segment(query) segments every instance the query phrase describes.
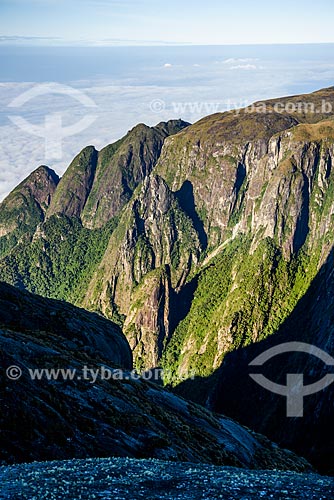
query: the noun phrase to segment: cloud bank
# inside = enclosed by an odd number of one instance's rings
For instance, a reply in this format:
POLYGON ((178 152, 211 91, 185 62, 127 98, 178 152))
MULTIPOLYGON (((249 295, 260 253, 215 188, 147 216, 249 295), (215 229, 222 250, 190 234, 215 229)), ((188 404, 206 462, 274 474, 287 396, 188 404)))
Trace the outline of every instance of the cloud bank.
MULTIPOLYGON (((87 95, 96 105, 93 112, 98 118, 80 133, 64 137, 61 142, 61 158, 55 158, 52 154, 52 147, 46 148, 45 139, 21 129, 11 121, 11 116, 18 115, 34 126, 42 127, 53 119, 63 127, 70 127, 92 112, 71 96, 53 94, 37 96, 16 109, 8 106, 13 100, 39 83, 16 81, 0 81, 0 200, 40 164, 47 164, 61 175, 78 152, 89 143, 99 149, 118 139, 140 121, 152 126, 161 121, 178 118, 193 122, 210 113, 246 106, 252 102, 268 98, 306 92, 331 85, 334 78, 334 51, 330 50, 325 58, 315 54, 313 59, 306 52, 303 64, 290 57, 280 59, 264 57, 222 57, 218 63, 217 48, 207 49, 201 54, 198 48, 187 47, 187 54, 181 58, 179 48, 168 48, 168 56, 162 55, 155 49, 141 61, 135 52, 132 59, 121 61, 126 69, 115 67, 110 62, 110 74, 106 73, 106 63, 104 57, 100 68, 87 56, 82 72, 87 78, 70 79, 66 75, 75 63, 75 51, 68 60, 69 67, 55 67, 60 80, 87 95)), ((1 57, 8 57, 2 48, 1 57)), ((0 58, 1 67, 7 67, 0 58)))

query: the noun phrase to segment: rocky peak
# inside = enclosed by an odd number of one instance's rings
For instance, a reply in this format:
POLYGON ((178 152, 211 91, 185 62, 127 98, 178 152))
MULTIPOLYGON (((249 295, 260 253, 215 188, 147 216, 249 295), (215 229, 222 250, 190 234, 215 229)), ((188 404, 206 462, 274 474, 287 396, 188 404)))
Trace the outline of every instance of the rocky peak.
POLYGON ((177 120, 170 120, 166 122, 161 122, 155 126, 155 129, 163 131, 161 132, 167 136, 174 135, 176 134, 187 127, 191 124, 180 119, 177 120))
POLYGON ((83 223, 88 227, 101 227, 113 217, 118 214, 131 197, 135 189, 152 171, 160 155, 164 140, 167 136, 178 132, 189 124, 178 120, 159 124, 155 127, 149 127, 143 124, 136 125, 124 138, 100 151, 99 155, 96 176, 86 206, 82 214, 83 223))
POLYGON ((4 199, 0 205, 0 238, 6 238, 2 240, 3 248, 6 248, 11 234, 13 239, 9 246, 14 245, 19 237, 26 233, 32 234, 40 222, 44 220, 45 214, 51 202, 59 182, 59 178, 55 172, 45 165, 39 167, 34 171, 25 179, 4 199))
POLYGON ((96 170, 98 153, 93 146, 87 146, 73 160, 60 181, 52 203, 48 211, 48 217, 56 213, 61 213, 70 217, 74 216, 79 218, 85 205, 92 186, 96 170))
POLYGON ((2 203, 1 207, 5 204, 10 203, 14 206, 15 202, 15 197, 19 198, 21 196, 33 198, 39 205, 44 212, 49 206, 54 193, 59 183, 59 177, 54 171, 47 166, 41 165, 35 170, 14 189, 2 203))

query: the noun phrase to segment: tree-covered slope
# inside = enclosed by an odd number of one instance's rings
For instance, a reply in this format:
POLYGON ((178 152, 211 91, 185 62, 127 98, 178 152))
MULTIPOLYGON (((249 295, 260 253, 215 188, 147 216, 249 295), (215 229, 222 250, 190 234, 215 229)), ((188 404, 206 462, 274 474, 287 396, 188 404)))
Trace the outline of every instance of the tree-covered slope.
MULTIPOLYGON (((191 374, 197 374, 203 383, 191 388, 189 395, 205 402, 217 384, 217 374, 228 353, 275 336, 295 310, 333 250, 334 178, 334 87, 310 94, 268 101, 246 109, 211 115, 186 128, 183 121, 170 122, 151 128, 139 124, 125 138, 97 153, 92 147, 86 148, 73 162, 56 189, 50 206, 30 240, 18 242, 0 261, 0 278, 21 287, 52 297, 62 298, 103 314, 122 326, 133 351, 135 366, 142 369, 162 365, 168 375, 166 381, 174 386, 191 374)), ((325 338, 315 330, 311 342, 326 349, 325 338)), ((313 321, 319 321, 317 309, 312 308, 313 321)), ((302 328, 297 332, 301 341, 306 336, 302 328)), ((328 308, 334 307, 332 298, 327 296, 328 308)), ((327 417, 332 415, 329 405, 327 417)))
MULTIPOLYGON (((249 372, 262 373, 269 379, 278 384, 286 385, 288 373, 302 373, 304 386, 319 382, 324 376, 333 373, 333 366, 328 366, 314 355, 306 353, 283 353, 260 367, 250 367, 249 363, 266 350, 286 342, 302 342, 319 347, 332 356, 334 352, 334 298, 333 249, 308 288, 291 312, 281 324, 274 334, 264 340, 230 352, 225 358, 222 364, 213 375, 214 381, 202 380, 206 386, 204 392, 198 379, 197 384, 197 396, 203 396, 210 401, 209 408, 226 413, 230 416, 277 441, 282 445, 306 456, 320 471, 334 475, 334 460, 333 413, 334 393, 333 384, 303 398, 303 416, 298 418, 286 417, 286 398, 265 390, 254 382, 249 376, 249 372)), ((185 392, 190 395, 192 391, 189 386, 185 392)))

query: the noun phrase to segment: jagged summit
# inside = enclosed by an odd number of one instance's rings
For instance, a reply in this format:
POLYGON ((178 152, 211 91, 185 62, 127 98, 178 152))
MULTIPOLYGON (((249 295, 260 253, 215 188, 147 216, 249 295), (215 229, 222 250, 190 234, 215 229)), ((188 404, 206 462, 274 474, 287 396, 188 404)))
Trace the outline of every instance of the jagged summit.
MULTIPOLYGON (((11 212, 3 203, 0 208, 3 235, 0 239, 0 277, 5 281, 50 297, 64 299, 101 313, 121 325, 133 351, 135 367, 145 369, 162 365, 169 374, 171 386, 179 386, 185 375, 193 370, 197 376, 195 385, 182 384, 183 394, 205 404, 214 393, 218 375, 228 353, 275 336, 293 313, 321 271, 325 274, 325 280, 331 290, 333 277, 330 266, 334 237, 333 215, 334 211, 334 88, 328 88, 311 94, 273 99, 246 109, 211 115, 192 125, 177 120, 148 127, 142 124, 134 128, 122 139, 98 152, 90 145, 76 157, 50 197, 50 207, 40 211, 26 224, 6 222, 18 220, 15 203, 11 212)), ((324 456, 333 456, 334 444, 324 435, 314 444, 309 433, 296 421, 290 445, 324 467, 324 456)), ((326 311, 328 337, 315 328, 310 340, 316 345, 325 348, 333 343, 334 327, 330 314, 326 311)), ((325 430, 325 422, 332 418, 332 394, 316 416, 307 421, 310 429, 314 424, 325 430)), ((312 309, 312 325, 320 324, 316 309, 312 309)), ((279 419, 278 407, 272 405, 271 419, 279 419)), ((297 330, 297 339, 304 340, 305 330, 297 330)), ((334 307, 331 296, 327 297, 329 310, 334 307)), ((232 397, 242 400, 242 390, 232 397)))
POLYGON ((161 122, 155 127, 149 127, 144 124, 139 124, 129 131, 127 135, 115 143, 107 146, 98 152, 91 146, 84 149, 73 161, 62 178, 58 189, 47 216, 57 213, 69 216, 75 216, 81 219, 84 225, 90 228, 101 227, 113 217, 117 215, 125 204, 130 198, 135 188, 152 170, 160 154, 164 140, 168 135, 177 133, 189 124, 180 120, 174 120, 167 122, 161 122))
POLYGON ((42 165, 35 170, 14 189, 0 204, 0 238, 7 238, 2 240, 2 248, 5 249, 15 245, 25 233, 34 231, 39 223, 43 221, 59 182, 59 177, 53 170, 46 166, 42 165))
POLYGON ((30 196, 34 198, 44 210, 49 206, 52 194, 53 194, 60 180, 57 174, 52 169, 45 165, 41 165, 30 174, 5 198, 1 204, 1 206, 12 202, 13 206, 15 202, 14 200, 15 196, 19 197, 20 195, 25 196, 30 196))

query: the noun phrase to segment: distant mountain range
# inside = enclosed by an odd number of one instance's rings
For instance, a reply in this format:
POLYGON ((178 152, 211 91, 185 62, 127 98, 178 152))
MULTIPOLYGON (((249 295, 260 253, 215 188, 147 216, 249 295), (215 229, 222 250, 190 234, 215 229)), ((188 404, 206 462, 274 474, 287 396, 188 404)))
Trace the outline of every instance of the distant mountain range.
MULTIPOLYGON (((192 125, 176 120, 150 127, 139 124, 122 139, 100 151, 89 145, 74 159, 61 179, 48 167, 42 165, 9 194, 0 206, 0 279, 17 287, 51 298, 64 300, 101 314, 121 327, 131 348, 135 367, 140 370, 161 366, 172 376, 166 381, 173 390, 216 411, 220 411, 298 452, 324 471, 334 471, 334 438, 331 426, 334 399, 332 386, 306 399, 305 418, 286 419, 284 412, 285 398, 268 393, 249 378, 248 363, 260 352, 287 339, 311 343, 333 355, 334 349, 333 241, 334 225, 334 86, 311 94, 271 100, 248 109, 215 114, 192 125), (196 379, 183 382, 194 371, 196 379)), ((326 368, 312 359, 291 357, 284 357, 269 376, 272 380, 301 366, 317 380, 326 368)))

